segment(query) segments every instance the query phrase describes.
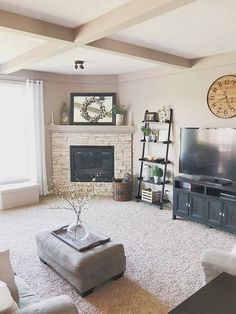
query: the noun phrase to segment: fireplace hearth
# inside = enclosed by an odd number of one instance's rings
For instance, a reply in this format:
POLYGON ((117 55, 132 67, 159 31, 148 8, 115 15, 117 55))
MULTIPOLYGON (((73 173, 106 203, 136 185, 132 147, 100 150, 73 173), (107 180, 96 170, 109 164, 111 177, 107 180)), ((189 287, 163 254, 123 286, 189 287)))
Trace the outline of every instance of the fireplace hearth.
POLYGON ((71 182, 78 182, 76 181, 85 182, 89 182, 93 181, 100 182, 112 182, 114 175, 114 146, 94 146, 79 145, 75 146, 70 146, 70 162, 71 182))

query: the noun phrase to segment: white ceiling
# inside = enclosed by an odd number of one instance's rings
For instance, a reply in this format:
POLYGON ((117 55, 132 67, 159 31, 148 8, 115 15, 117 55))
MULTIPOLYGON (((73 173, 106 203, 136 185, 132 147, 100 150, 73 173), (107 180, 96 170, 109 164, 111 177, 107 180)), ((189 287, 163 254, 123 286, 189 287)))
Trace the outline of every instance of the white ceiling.
POLYGON ((129 1, 130 0, 38 0, 0 0, 0 9, 3 10, 39 19, 45 21, 53 23, 72 28, 76 27, 93 19, 107 12, 112 10, 121 5, 129 1))
POLYGON ((0 63, 2 63, 12 59, 44 43, 45 43, 45 41, 40 39, 32 38, 27 37, 29 36, 24 36, 20 34, 11 32, 4 31, 0 29, 0 63))
MULTIPOLYGON (((214 55, 232 51, 236 51, 236 0, 199 0, 194 2, 122 31, 112 34, 110 38, 161 51, 191 59, 214 55)), ((42 0, 38 1, 32 0, 0 0, 0 9, 72 28, 76 27, 108 12, 128 2, 128 0, 42 0)), ((77 48, 48 59, 29 65, 26 69, 41 71, 68 74, 117 74, 141 70, 156 67, 156 64, 127 56, 120 56, 86 47, 84 48, 77 48), (74 60, 85 60, 85 71, 74 71, 74 60)), ((19 56, 19 55, 32 49, 45 42, 44 41, 12 31, 10 32, 0 29, 0 64, 19 56)), ((166 65, 160 65, 163 69, 166 65)))
POLYGON ((31 66, 27 67, 27 69, 32 70, 42 71, 49 72, 72 75, 101 74, 118 74, 140 70, 146 69, 154 67, 153 63, 146 62, 137 60, 131 58, 114 55, 107 53, 99 52, 91 48, 77 48, 62 54, 54 57, 47 60, 31 66), (74 69, 74 60, 84 60, 84 70, 79 69, 77 70, 74 69))
POLYGON ((112 35, 111 38, 154 49, 159 50, 187 58, 197 58, 236 50, 236 0, 200 0, 193 3, 155 18, 146 22, 112 35))

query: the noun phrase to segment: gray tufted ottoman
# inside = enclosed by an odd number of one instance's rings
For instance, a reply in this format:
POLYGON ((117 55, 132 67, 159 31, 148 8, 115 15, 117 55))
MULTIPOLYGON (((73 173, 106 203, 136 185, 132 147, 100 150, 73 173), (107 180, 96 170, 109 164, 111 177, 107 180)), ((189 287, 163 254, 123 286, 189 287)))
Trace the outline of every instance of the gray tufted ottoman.
POLYGON ((36 236, 37 249, 40 260, 46 264, 50 265, 55 270, 64 278, 70 282, 78 291, 80 295, 84 297, 93 291, 95 287, 109 279, 117 279, 123 276, 126 266, 126 258, 124 252, 124 248, 122 244, 113 242, 111 241, 83 252, 79 252, 51 234, 54 229, 49 229, 39 232, 36 236))

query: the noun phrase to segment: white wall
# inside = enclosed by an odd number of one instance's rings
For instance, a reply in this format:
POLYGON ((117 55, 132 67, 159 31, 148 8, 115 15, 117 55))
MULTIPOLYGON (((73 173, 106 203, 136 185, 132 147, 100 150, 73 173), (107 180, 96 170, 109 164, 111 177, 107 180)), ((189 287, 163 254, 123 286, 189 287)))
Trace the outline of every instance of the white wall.
MULTIPOLYGON (((160 76, 157 75, 158 69, 154 72, 148 71, 149 79, 144 71, 143 73, 137 73, 137 80, 134 74, 120 76, 119 89, 120 103, 131 105, 131 109, 134 117, 134 122, 137 126, 138 131, 134 134, 134 175, 138 174, 140 166, 138 159, 141 155, 141 148, 140 139, 142 135, 140 130, 145 110, 156 111, 163 105, 168 105, 172 107, 174 111, 173 137, 174 143, 172 146, 171 158, 174 164, 173 169, 174 175, 178 174, 179 138, 179 133, 180 127, 189 127, 193 126, 206 127, 236 127, 236 117, 229 119, 224 119, 218 118, 212 114, 208 108, 206 99, 208 90, 213 81, 222 75, 231 74, 236 74, 236 64, 210 67, 203 69, 196 69, 188 70, 183 72, 160 76)), ((154 146, 156 151, 150 153, 157 155, 162 154, 156 144, 148 144, 154 146)))

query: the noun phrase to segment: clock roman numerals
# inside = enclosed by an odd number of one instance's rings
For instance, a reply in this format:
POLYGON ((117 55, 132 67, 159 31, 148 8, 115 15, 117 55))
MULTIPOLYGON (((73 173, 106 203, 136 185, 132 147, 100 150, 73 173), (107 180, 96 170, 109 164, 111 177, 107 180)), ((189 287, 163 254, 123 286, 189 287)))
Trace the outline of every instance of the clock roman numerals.
POLYGON ((230 118, 236 116, 236 75, 226 75, 217 79, 209 88, 207 98, 208 106, 212 113, 218 117, 223 118, 230 118))

